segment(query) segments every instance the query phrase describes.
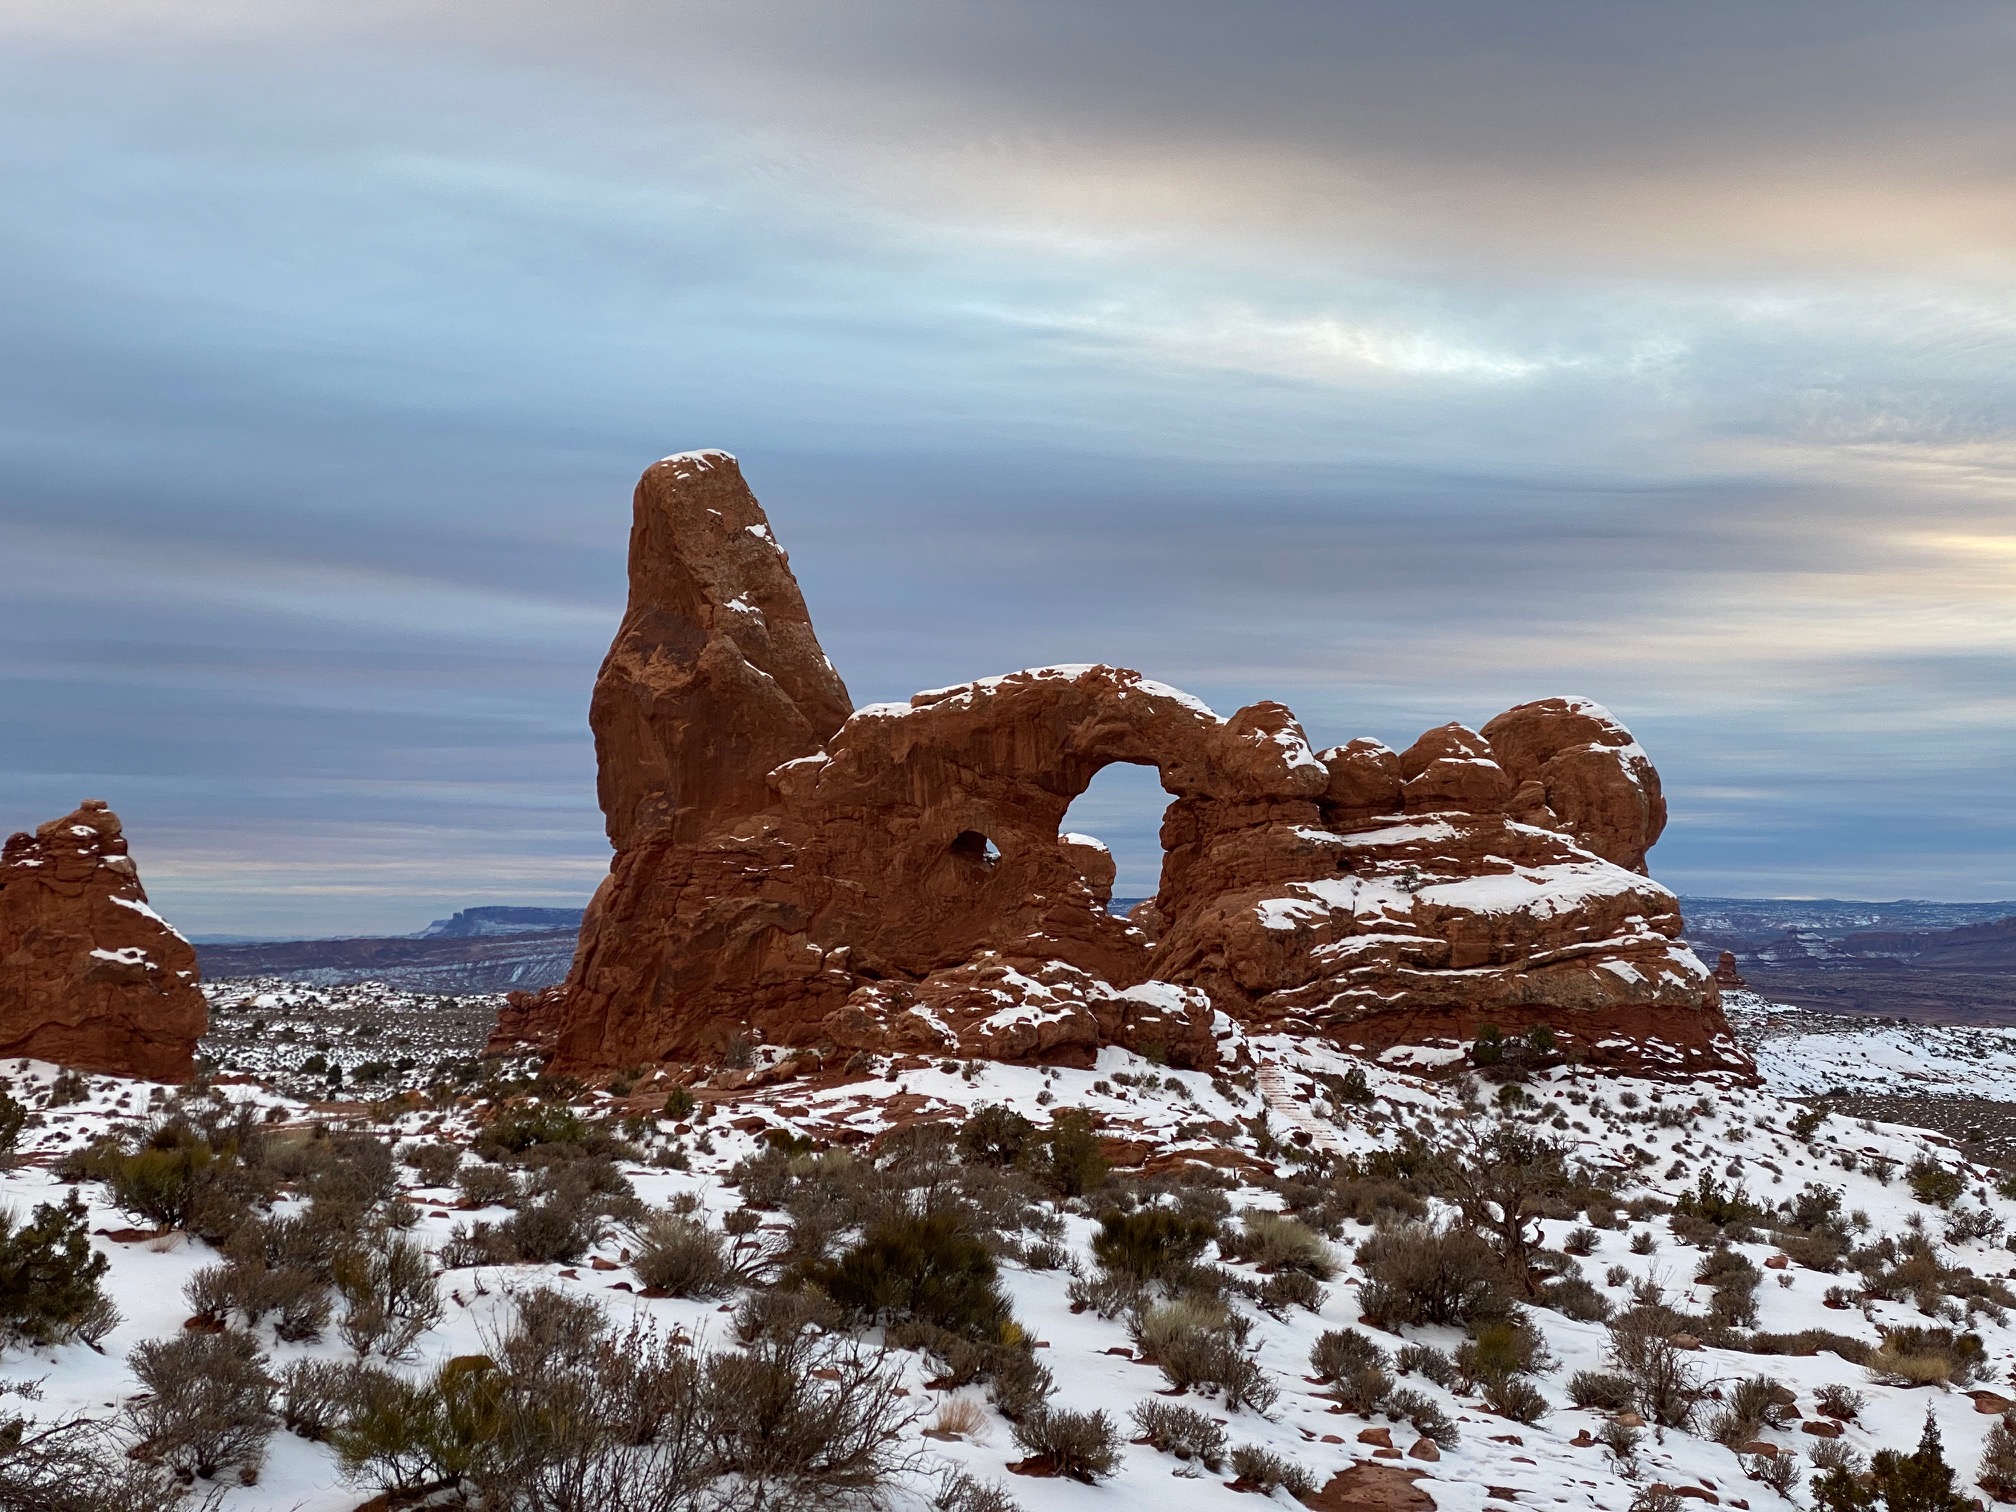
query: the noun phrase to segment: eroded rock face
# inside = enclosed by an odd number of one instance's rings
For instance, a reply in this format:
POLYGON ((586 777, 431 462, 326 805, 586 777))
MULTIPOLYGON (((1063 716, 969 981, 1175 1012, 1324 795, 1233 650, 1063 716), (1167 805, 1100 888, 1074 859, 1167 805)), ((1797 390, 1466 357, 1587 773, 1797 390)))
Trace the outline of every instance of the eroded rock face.
POLYGON ((1644 857, 1665 822, 1656 773, 1623 726, 1592 702, 1556 698, 1510 709, 1478 731, 1450 723, 1397 752, 1367 739, 1317 753, 1288 708, 1262 701, 1225 718, 1178 690, 1103 664, 1030 669, 850 712, 760 510, 723 453, 656 465, 638 491, 630 608, 595 693, 594 714, 615 862, 587 917, 569 982, 539 999, 515 1002, 499 1037, 551 1046, 555 1069, 575 1073, 715 1056, 738 1036, 778 1045, 1086 1063, 1102 1043, 1159 1053, 1178 1066, 1209 1066, 1230 1023, 1329 1035, 1366 1053, 1449 1055, 1488 1022, 1509 1033, 1548 1022, 1565 1047, 1599 1064, 1744 1070, 1707 971, 1682 944, 1675 898, 1644 875, 1644 857), (1152 765, 1170 795, 1159 893, 1125 921, 1108 913, 1114 863, 1096 839, 1058 833, 1068 805, 1111 762, 1152 765))
POLYGON ((35 1058, 94 1072, 178 1082, 192 1075, 195 1048, 207 1025, 207 1009, 198 986, 195 950, 148 906, 117 818, 102 801, 87 800, 76 812, 9 838, 0 854, 0 1056, 35 1058))

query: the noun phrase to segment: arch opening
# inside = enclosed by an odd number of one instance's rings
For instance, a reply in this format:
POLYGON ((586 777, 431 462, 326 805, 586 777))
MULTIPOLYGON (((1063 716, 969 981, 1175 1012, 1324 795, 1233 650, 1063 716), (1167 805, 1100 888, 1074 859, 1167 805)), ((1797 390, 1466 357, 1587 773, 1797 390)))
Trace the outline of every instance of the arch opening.
POLYGON ((1114 878, 1109 909, 1120 914, 1158 891, 1163 860, 1160 832, 1163 814, 1174 798, 1161 787, 1159 772, 1153 765, 1115 761, 1100 769, 1085 789, 1069 805, 1059 825, 1060 836, 1079 834, 1102 843, 1113 858, 1114 878))
POLYGON ((1000 859, 1000 850, 992 839, 979 831, 967 830, 959 833, 951 843, 951 852, 962 862, 985 869, 992 868, 1000 859))

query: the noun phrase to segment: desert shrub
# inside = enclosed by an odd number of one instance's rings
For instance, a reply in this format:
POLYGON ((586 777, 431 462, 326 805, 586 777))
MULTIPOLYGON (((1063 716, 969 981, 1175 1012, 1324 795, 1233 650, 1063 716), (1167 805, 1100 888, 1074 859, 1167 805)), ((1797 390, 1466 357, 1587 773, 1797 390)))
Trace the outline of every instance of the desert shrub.
POLYGON ((2016 1435, 2006 1421, 1999 1421, 1989 1429, 1975 1480, 1997 1502, 2016 1501, 2016 1435))
POLYGON ((1492 1411, 1523 1424, 1535 1424, 1551 1410, 1546 1398, 1530 1380, 1520 1375, 1510 1375, 1486 1380, 1480 1393, 1485 1406, 1492 1411))
POLYGON ((1380 1411, 1390 1400, 1395 1389, 1393 1378, 1381 1366, 1368 1364, 1350 1369, 1329 1381, 1325 1392, 1344 1411, 1364 1416, 1380 1411))
POLYGON ((478 1163, 461 1168, 453 1178, 455 1186, 464 1201, 474 1207, 515 1206, 521 1194, 517 1179, 511 1170, 500 1165, 478 1163))
POLYGON ((698 1506, 862 1508, 883 1503, 891 1476, 911 1459, 901 1440, 913 1417, 880 1353, 808 1330, 759 1336, 748 1348, 700 1355, 640 1324, 615 1333, 592 1303, 544 1290, 521 1296, 511 1327, 492 1347, 493 1374, 471 1367, 472 1399, 495 1404, 487 1452, 474 1456, 472 1476, 486 1500, 506 1507, 594 1508, 596 1512, 664 1512, 698 1506))
POLYGON ((1372 1176, 1346 1175, 1334 1181, 1321 1206, 1320 1213, 1333 1232, 1336 1224, 1346 1219, 1369 1225, 1388 1219, 1423 1219, 1427 1214, 1427 1205, 1422 1197, 1397 1181, 1372 1176))
POLYGON ((1594 1253, 1600 1242, 1600 1236, 1595 1228, 1579 1226, 1570 1231, 1563 1241, 1563 1251, 1572 1256, 1585 1257, 1594 1253))
POLYGON ((1204 1412, 1155 1398, 1136 1404, 1131 1413, 1142 1437, 1138 1440, 1184 1461, 1195 1460, 1207 1470, 1217 1472, 1224 1461, 1228 1446, 1224 1429, 1204 1412))
POLYGON ((649 1290, 671 1296, 694 1298, 719 1298, 734 1288, 724 1237, 696 1218, 666 1213, 655 1218, 635 1233, 636 1250, 632 1263, 637 1279, 649 1290))
POLYGON ((1741 1339, 1739 1347, 1752 1354, 1808 1356, 1824 1352, 1831 1353, 1852 1364, 1865 1365, 1876 1355, 1875 1347, 1862 1340, 1823 1329, 1809 1329, 1791 1333, 1755 1332, 1741 1339))
POLYGON ((1838 1272, 1851 1247, 1845 1234, 1828 1230, 1810 1234, 1798 1234, 1782 1231, 1774 1235, 1774 1240, 1782 1252, 1797 1266, 1825 1274, 1838 1272))
POLYGON ((1729 1448, 1736 1449, 1759 1438, 1766 1428, 1784 1428, 1790 1423, 1789 1400, 1791 1393, 1770 1377, 1756 1376, 1742 1379, 1727 1393, 1725 1404, 1713 1417, 1708 1426, 1708 1436, 1729 1448))
POLYGON ((0 1089, 0 1163, 10 1163, 21 1135, 27 1127, 31 1115, 28 1108, 4 1089, 0 1089))
POLYGON ((546 1101, 531 1102, 522 1101, 509 1104, 481 1131, 476 1148, 487 1155, 520 1154, 539 1145, 559 1145, 586 1146, 589 1142, 588 1126, 574 1110, 561 1103, 546 1101))
POLYGON ((224 1245, 228 1256, 239 1263, 274 1270, 298 1270, 325 1282, 333 1282, 336 1257, 353 1246, 356 1240, 345 1222, 335 1221, 337 1215, 312 1209, 304 1214, 253 1219, 239 1228, 224 1245))
POLYGON ((342 1423, 328 1433, 346 1478, 396 1494, 439 1485, 459 1485, 488 1458, 501 1434, 503 1382, 493 1361, 483 1356, 464 1356, 447 1361, 425 1380, 407 1380, 375 1366, 358 1366, 348 1385, 348 1409, 342 1423))
POLYGON ((587 1194, 576 1190, 555 1190, 540 1201, 525 1203, 495 1228, 498 1242, 522 1264, 570 1263, 576 1261, 607 1231, 602 1215, 587 1201, 587 1194))
POLYGON ((988 1364, 987 1394, 990 1401, 1010 1422, 1019 1422, 1043 1411, 1054 1388, 1054 1377, 1048 1368, 1039 1362, 1031 1351, 1019 1348, 997 1350, 988 1364))
POLYGON ((183 1288, 184 1299, 191 1309, 195 1319, 212 1326, 222 1326, 235 1309, 239 1288, 235 1267, 226 1262, 204 1267, 193 1273, 183 1288))
POLYGON ((1391 1419, 1406 1421, 1420 1434, 1430 1439, 1442 1448, 1451 1448, 1460 1442, 1460 1433, 1455 1421, 1441 1405, 1424 1393, 1405 1387, 1396 1387, 1388 1392, 1379 1410, 1391 1419))
POLYGON ((1404 1373, 1416 1373, 1444 1388, 1449 1388, 1456 1382, 1459 1373, 1452 1357, 1443 1351, 1424 1343, 1410 1343, 1402 1346, 1395 1354, 1394 1361, 1395 1368, 1404 1373))
POLYGON ((290 1173, 323 1221, 354 1228, 374 1208, 390 1199, 397 1191, 396 1166, 388 1144, 368 1134, 336 1134, 323 1132, 320 1137, 286 1148, 279 1168, 290 1173))
POLYGON ((941 1483, 930 1503, 935 1512, 1022 1512, 1019 1507, 998 1483, 982 1482, 965 1470, 948 1465, 941 1475, 941 1483))
POLYGON ((1489 1381, 1549 1369, 1554 1362, 1546 1347, 1544 1337, 1530 1319, 1521 1313, 1479 1324, 1472 1339, 1463 1341, 1455 1352, 1454 1363, 1460 1376, 1471 1382, 1489 1381))
POLYGON ((758 1289, 750 1292, 736 1308, 733 1323, 735 1335, 742 1344, 752 1344, 763 1338, 788 1339, 797 1337, 808 1329, 831 1332, 840 1321, 830 1302, 817 1291, 794 1289, 758 1289))
POLYGON ((1116 1427, 1103 1411, 1083 1412, 1046 1408, 1012 1424, 1015 1441, 1026 1453, 1058 1474, 1090 1484, 1110 1476, 1120 1465, 1120 1438, 1116 1427))
POLYGON ((1919 1202, 1943 1208, 1948 1207, 1965 1191, 1965 1179, 1959 1171, 1942 1165, 1927 1153, 1921 1152, 1906 1166, 1905 1175, 1914 1197, 1919 1202))
POLYGON ((1928 1412, 1917 1448, 1910 1455, 1893 1450, 1879 1450, 1873 1457, 1867 1473, 1859 1476, 1843 1465, 1815 1478, 1811 1488, 1816 1508, 1824 1512, 1860 1512, 1880 1505, 1888 1512, 1969 1512, 1970 1502, 1953 1491, 1953 1471, 1944 1460, 1941 1442, 1933 1419, 1928 1412))
POLYGON ((341 1257, 336 1268, 336 1282, 348 1306, 339 1328, 340 1336, 362 1357, 375 1351, 388 1359, 402 1359, 411 1352, 421 1335, 440 1322, 443 1314, 436 1279, 425 1250, 413 1240, 389 1234, 367 1247, 341 1257))
POLYGON ((1100 1269, 1089 1275, 1075 1273, 1067 1283, 1066 1294, 1073 1312, 1094 1311, 1102 1318, 1111 1319, 1146 1306, 1147 1288, 1131 1275, 1113 1273, 1100 1269))
POLYGON ((1542 1286, 1537 1300, 1542 1305, 1579 1321, 1601 1322, 1608 1319, 1614 1309, 1610 1300, 1583 1277, 1576 1275, 1561 1278, 1542 1286))
POLYGON ((1883 1329, 1881 1342, 1866 1366, 1877 1381, 1896 1386, 1950 1385, 1965 1386, 1979 1378, 1987 1369, 1986 1351, 1978 1334, 1957 1333, 1947 1328, 1902 1326, 1883 1329))
POLYGON ((1336 1259, 1322 1239, 1295 1218, 1262 1210, 1252 1210, 1242 1215, 1241 1228, 1231 1241, 1231 1250, 1235 1257, 1269 1270, 1299 1271, 1319 1280, 1329 1280, 1336 1272, 1336 1259))
POLYGON ((1682 1194, 1673 1203, 1673 1216, 1712 1225, 1716 1231, 1729 1231, 1731 1238, 1765 1221, 1769 1215, 1763 1207, 1751 1200, 1741 1185, 1729 1187, 1712 1171, 1704 1169, 1698 1173, 1695 1186, 1682 1194))
POLYGON ((421 1177, 424 1184, 431 1188, 442 1188, 452 1184, 462 1163, 462 1154, 454 1145, 436 1142, 411 1145, 405 1152, 405 1163, 421 1177))
POLYGON ((255 1326, 271 1315, 275 1318, 276 1337, 291 1342, 318 1339, 328 1322, 332 1309, 328 1284, 306 1269, 291 1267, 271 1268, 258 1258, 245 1259, 236 1254, 224 1262, 199 1269, 185 1285, 184 1294, 196 1316, 214 1325, 223 1325, 234 1315, 247 1327, 255 1326))
POLYGON ((1268 1277, 1261 1285, 1254 1300, 1264 1310, 1276 1317, 1284 1316, 1289 1309, 1298 1307, 1312 1313, 1319 1312, 1328 1294, 1313 1276, 1303 1271, 1281 1271, 1268 1277))
POLYGON ((859 1241, 835 1260, 807 1267, 806 1274, 841 1308, 870 1321, 917 1319, 978 1340, 996 1338, 1009 1320, 1009 1305, 999 1286, 997 1264, 988 1249, 961 1218, 949 1212, 903 1213, 889 1216, 871 1225, 859 1241))
POLYGON ((355 1362, 306 1358, 293 1360, 279 1373, 277 1405, 281 1421, 290 1432, 312 1441, 321 1441, 346 1418, 362 1366, 355 1362))
POLYGON ((1843 1421, 1856 1421, 1867 1403, 1863 1394, 1841 1383, 1828 1383, 1814 1390, 1815 1407, 1824 1415, 1843 1421))
POLYGON ((2000 1236, 2004 1228, 2003 1221, 1986 1208, 1963 1208, 1951 1211, 1942 1226, 1942 1236, 1948 1244, 1959 1244, 1983 1240, 1992 1240, 2000 1236))
POLYGON ((1038 1143, 1036 1127, 1030 1120, 1004 1106, 988 1105, 976 1110, 959 1128, 957 1139, 961 1154, 968 1161, 1000 1167, 1012 1166, 1023 1160, 1038 1143))
POLYGON ((108 1153, 106 1175, 109 1193, 115 1205, 135 1217, 165 1228, 185 1228, 209 1179, 217 1157, 206 1142, 181 1125, 166 1125, 154 1131, 141 1148, 130 1153, 108 1153))
POLYGON ((1315 1479, 1304 1467, 1277 1453, 1256 1445, 1239 1445, 1227 1456, 1235 1477, 1235 1485, 1270 1495, 1278 1487, 1297 1499, 1313 1494, 1316 1489, 1315 1479))
POLYGON ((1260 1366, 1249 1344, 1251 1323, 1218 1304, 1185 1298, 1147 1310, 1135 1318, 1129 1328, 1143 1357, 1158 1366, 1173 1388, 1220 1394, 1228 1411, 1248 1407, 1264 1413, 1278 1397, 1278 1389, 1260 1366))
POLYGON ((1367 1278, 1359 1302, 1366 1315, 1383 1328, 1431 1324, 1464 1325, 1506 1316, 1511 1306, 1502 1265, 1490 1245, 1468 1228, 1409 1222, 1379 1227, 1358 1249, 1357 1259, 1367 1278))
POLYGON ((275 1384, 254 1341, 245 1333, 194 1333, 139 1344, 128 1356, 128 1364, 147 1392, 127 1406, 140 1454, 179 1473, 209 1479, 233 1465, 247 1485, 256 1480, 266 1445, 278 1421, 273 1404, 275 1384))
POLYGON ((1330 1383, 1361 1369, 1386 1369, 1392 1363, 1385 1350, 1358 1329, 1326 1330, 1311 1348, 1308 1359, 1318 1382, 1330 1383))
MULTIPOLYGON (((81 1416, 46 1421, 0 1412, 0 1508, 10 1512, 186 1512, 181 1482, 160 1467, 128 1461, 110 1426, 81 1416)), ((0 1395, 35 1399, 40 1393, 33 1387, 0 1382, 0 1395)))
POLYGON ((1643 1440, 1643 1430, 1612 1418, 1601 1425, 1596 1436, 1615 1466, 1619 1474, 1628 1479, 1636 1479, 1637 1455, 1643 1440))
POLYGON ((1766 1486, 1788 1500, 1802 1479, 1802 1472, 1797 1460, 1790 1454, 1768 1455, 1760 1454, 1741 1458, 1739 1461, 1750 1478, 1766 1486))
POLYGON ((1687 1355, 1666 1336, 1655 1330, 1612 1324, 1608 1355, 1619 1374, 1631 1381, 1633 1405, 1640 1415, 1660 1427, 1687 1429, 1708 1392, 1700 1382, 1687 1355))
POLYGON ((1105 1214, 1091 1245, 1093 1256, 1105 1270, 1145 1284, 1166 1281, 1194 1263, 1209 1244, 1219 1236, 1216 1223, 1194 1218, 1169 1208, 1155 1207, 1128 1213, 1105 1214))
POLYGON ((1105 1180, 1109 1167, 1100 1150, 1090 1115, 1079 1109, 1061 1109, 1054 1115, 1052 1125, 1044 1136, 1040 1156, 1032 1162, 1036 1174, 1057 1195, 1067 1198, 1081 1196, 1105 1180))
POLYGON ((1614 1413, 1632 1409, 1637 1398, 1636 1386, 1631 1377, 1612 1372, 1583 1370, 1575 1372, 1569 1379, 1566 1388, 1571 1401, 1576 1407, 1614 1413))
POLYGON ((72 1192, 61 1205, 37 1204, 25 1225, 14 1213, 0 1208, 0 1337, 47 1345, 79 1337, 97 1338, 109 1331, 110 1303, 101 1286, 110 1261, 93 1252, 88 1235, 86 1209, 72 1192))

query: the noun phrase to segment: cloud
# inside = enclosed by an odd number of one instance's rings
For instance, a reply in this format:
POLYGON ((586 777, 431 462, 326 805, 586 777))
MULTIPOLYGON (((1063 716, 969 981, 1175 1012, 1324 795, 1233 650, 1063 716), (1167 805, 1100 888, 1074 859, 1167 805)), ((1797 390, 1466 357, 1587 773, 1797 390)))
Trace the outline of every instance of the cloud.
MULTIPOLYGON (((603 862, 583 713, 621 597, 628 485, 651 457, 699 443, 737 450, 793 553, 827 646, 863 701, 1022 665, 1093 657, 1140 666, 1226 707, 1281 695, 1322 739, 1415 732, 1557 690, 1598 696, 1634 724, 1683 800, 1656 862, 1696 889, 2016 894, 2008 839, 2015 310, 2006 80, 2015 29, 2002 7, 1477 5, 691 4, 81 0, 67 7, 0 5, 0 407, 1 693, 11 713, 0 806, 19 825, 105 795, 132 821, 157 898, 190 929, 266 932, 411 927, 472 898, 579 898, 603 862)), ((1153 866, 1154 791, 1116 791, 1091 805, 1138 873, 1153 866)))

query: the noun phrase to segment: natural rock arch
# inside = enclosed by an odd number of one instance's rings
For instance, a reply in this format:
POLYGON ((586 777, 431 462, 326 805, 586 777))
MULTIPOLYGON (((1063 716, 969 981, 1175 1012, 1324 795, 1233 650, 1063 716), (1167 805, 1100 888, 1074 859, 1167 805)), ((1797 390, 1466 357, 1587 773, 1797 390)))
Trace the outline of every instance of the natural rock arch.
POLYGON ((617 852, 564 987, 508 1010, 498 1040, 549 1045, 557 1070, 584 1071, 710 1057, 739 1035, 811 1051, 948 1054, 1088 1061, 1102 1042, 1156 1050, 1176 1064, 1210 1064, 1223 1020, 1324 1033, 1368 1053, 1544 1020, 1578 1053, 1651 1067, 1743 1069, 1707 971, 1679 942, 1678 905, 1642 868, 1665 817, 1655 771, 1623 727, 1596 704, 1563 698, 1519 706, 1477 730, 1445 724, 1400 753, 1364 739, 1317 754, 1285 705, 1261 701, 1225 719, 1191 696, 1125 669, 1095 664, 1029 669, 850 711, 763 513, 724 452, 671 457, 648 471, 638 490, 630 605, 592 702, 604 804, 617 852), (1169 794, 1158 893, 1128 921, 1107 912, 1094 858, 1058 833, 1070 803, 1115 761, 1153 766, 1169 794))

